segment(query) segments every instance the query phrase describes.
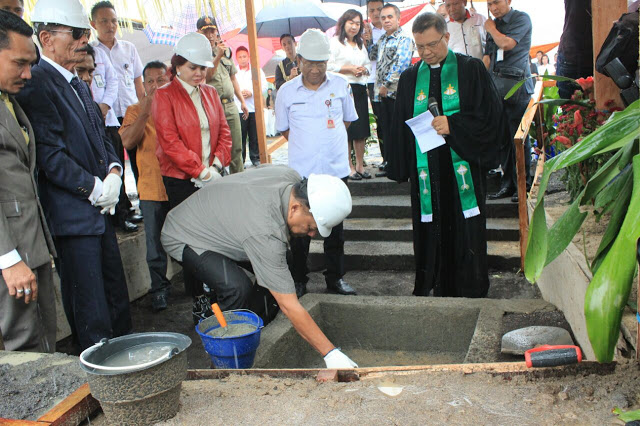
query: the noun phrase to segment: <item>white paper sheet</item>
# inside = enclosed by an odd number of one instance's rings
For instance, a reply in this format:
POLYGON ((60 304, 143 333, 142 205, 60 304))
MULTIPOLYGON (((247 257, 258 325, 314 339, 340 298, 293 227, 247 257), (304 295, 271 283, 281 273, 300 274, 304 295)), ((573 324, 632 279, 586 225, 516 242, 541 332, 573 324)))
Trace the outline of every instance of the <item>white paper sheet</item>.
POLYGON ((437 131, 431 126, 434 116, 428 111, 425 112, 406 121, 406 123, 411 129, 418 142, 421 152, 424 153, 445 144, 445 140, 443 136, 437 134, 437 131))

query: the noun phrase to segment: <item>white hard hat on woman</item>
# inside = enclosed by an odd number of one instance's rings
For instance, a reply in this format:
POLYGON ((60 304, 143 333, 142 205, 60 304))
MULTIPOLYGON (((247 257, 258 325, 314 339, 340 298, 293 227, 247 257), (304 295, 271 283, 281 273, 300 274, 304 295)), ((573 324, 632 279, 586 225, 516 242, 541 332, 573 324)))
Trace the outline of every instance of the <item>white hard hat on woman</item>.
POLYGON ((192 32, 185 35, 179 39, 174 49, 175 54, 181 56, 190 62, 197 65, 213 68, 213 56, 210 42, 204 35, 196 32, 192 32))

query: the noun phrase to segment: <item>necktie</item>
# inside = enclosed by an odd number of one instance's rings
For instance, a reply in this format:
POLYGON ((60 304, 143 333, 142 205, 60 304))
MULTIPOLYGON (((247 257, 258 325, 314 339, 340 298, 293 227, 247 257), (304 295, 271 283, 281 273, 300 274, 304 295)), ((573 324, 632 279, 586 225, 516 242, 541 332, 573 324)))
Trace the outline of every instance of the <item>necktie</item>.
POLYGON ((4 102, 6 106, 20 127, 26 143, 27 145, 29 142, 29 138, 28 134, 23 126, 20 126, 20 124, 17 120, 13 104, 9 98, 8 94, 4 93, 3 92, 0 96, 4 102))
POLYGON ((106 149, 105 150, 104 142, 100 134, 100 127, 101 119, 98 115, 95 109, 93 100, 88 90, 88 86, 77 77, 73 77, 70 83, 71 85, 78 95, 84 106, 84 108, 88 116, 90 122, 93 135, 91 135, 94 140, 94 143, 98 146, 100 153, 105 165, 105 169, 108 169, 106 149))

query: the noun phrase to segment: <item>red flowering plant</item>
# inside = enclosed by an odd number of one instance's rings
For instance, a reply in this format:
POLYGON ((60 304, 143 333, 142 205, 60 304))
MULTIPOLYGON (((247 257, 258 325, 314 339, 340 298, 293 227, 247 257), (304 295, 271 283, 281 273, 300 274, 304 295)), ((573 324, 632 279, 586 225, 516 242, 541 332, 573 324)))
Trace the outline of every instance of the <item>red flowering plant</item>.
MULTIPOLYGON (((612 100, 606 103, 607 111, 598 111, 595 107, 593 77, 579 78, 576 83, 580 85, 580 89, 575 91, 571 98, 571 102, 558 107, 553 116, 553 121, 555 129, 555 135, 550 142, 555 145, 556 150, 560 153, 570 148, 592 133, 606 121, 612 113, 621 108, 612 108, 612 100)), ((564 181, 572 200, 579 194, 598 168, 610 158, 611 154, 602 154, 588 159, 565 169, 564 181)))

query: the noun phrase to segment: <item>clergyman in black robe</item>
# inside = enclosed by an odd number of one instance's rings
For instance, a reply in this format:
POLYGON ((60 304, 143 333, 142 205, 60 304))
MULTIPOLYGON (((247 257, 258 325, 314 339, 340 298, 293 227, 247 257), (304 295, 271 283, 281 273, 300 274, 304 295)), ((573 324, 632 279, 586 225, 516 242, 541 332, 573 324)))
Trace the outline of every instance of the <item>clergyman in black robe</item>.
POLYGON ((446 297, 486 297, 489 287, 486 232, 486 171, 499 163, 500 148, 510 141, 508 126, 499 95, 484 65, 480 60, 461 54, 449 55, 448 44, 449 37, 445 20, 435 14, 426 13, 417 17, 412 28, 421 61, 402 73, 399 82, 393 122, 393 138, 388 150, 388 178, 399 182, 410 181, 413 228, 413 238, 416 272, 414 295, 425 296, 431 295, 446 297), (432 221, 427 223, 422 221, 415 136, 405 121, 414 117, 414 103, 416 99, 416 85, 421 64, 430 72, 428 96, 437 99, 439 111, 443 111, 441 75, 445 60, 457 60, 459 111, 446 117, 436 117, 431 124, 445 138, 446 144, 428 152, 428 167, 431 184, 432 221), (451 149, 469 164, 476 199, 480 214, 466 219, 463 214, 457 182, 453 167, 451 149))

